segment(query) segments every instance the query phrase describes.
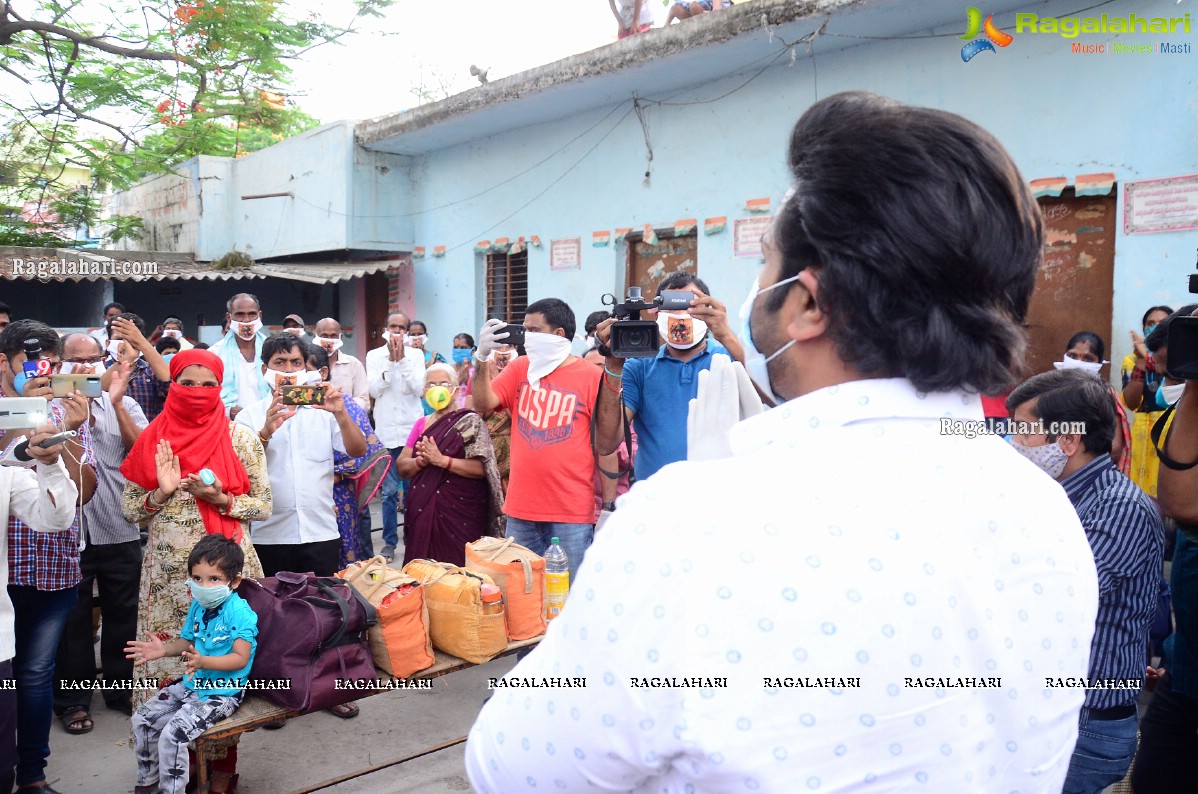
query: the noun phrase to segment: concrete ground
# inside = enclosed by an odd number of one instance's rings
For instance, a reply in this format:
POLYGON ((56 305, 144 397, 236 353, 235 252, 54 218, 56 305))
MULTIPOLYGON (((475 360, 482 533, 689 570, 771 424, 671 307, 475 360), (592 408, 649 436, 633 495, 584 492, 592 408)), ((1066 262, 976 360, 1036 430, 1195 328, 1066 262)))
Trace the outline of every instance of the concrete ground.
MULTIPOLYGON (((275 794, 313 790, 323 783, 420 752, 466 735, 489 692, 485 680, 504 675, 516 662, 512 656, 433 680, 432 691, 395 691, 360 700, 359 717, 347 721, 322 712, 295 719, 278 731, 259 730, 244 735, 239 748, 240 794, 275 794)), ((62 794, 120 794, 133 791, 136 769, 129 741, 129 717, 104 707, 99 693, 93 698, 94 731, 80 736, 67 735, 56 719, 51 730, 47 781, 62 794)), ((464 765, 464 743, 413 760, 318 790, 335 794, 396 794, 400 792, 469 792, 464 765)), ((381 530, 374 533, 375 551, 382 549, 381 530)), ((381 527, 377 503, 372 504, 376 527, 381 527)), ((403 558, 401 546, 396 560, 403 558)))

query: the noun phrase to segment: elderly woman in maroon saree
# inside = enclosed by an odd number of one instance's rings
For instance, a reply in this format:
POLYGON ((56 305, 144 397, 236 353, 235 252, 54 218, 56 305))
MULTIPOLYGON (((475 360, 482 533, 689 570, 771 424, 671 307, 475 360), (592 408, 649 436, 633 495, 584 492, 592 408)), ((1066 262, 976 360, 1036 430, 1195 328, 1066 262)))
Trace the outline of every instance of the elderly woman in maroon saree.
POLYGON ((446 364, 434 364, 426 370, 425 399, 435 412, 417 423, 397 463, 400 476, 410 480, 406 502, 404 564, 413 559, 432 559, 457 565, 465 565, 465 545, 485 535, 501 536, 502 492, 491 437, 482 419, 473 411, 456 409, 453 397, 458 385, 455 370, 446 364))

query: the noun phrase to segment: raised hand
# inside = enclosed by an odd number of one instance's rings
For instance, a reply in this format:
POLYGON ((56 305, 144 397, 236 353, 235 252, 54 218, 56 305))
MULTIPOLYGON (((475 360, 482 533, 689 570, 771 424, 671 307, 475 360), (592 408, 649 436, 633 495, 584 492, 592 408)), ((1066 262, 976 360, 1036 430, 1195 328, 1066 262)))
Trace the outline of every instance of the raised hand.
POLYGON ((155 460, 158 483, 158 488, 165 498, 170 498, 179 488, 182 480, 179 459, 173 452, 168 439, 161 439, 156 450, 155 460))

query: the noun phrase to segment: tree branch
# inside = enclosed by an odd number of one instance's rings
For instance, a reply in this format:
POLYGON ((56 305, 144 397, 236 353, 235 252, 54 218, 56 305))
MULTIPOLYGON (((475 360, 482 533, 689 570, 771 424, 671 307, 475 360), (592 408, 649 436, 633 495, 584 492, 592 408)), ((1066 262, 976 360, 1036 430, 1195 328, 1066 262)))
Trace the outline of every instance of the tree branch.
POLYGON ((31 31, 54 36, 85 46, 91 47, 111 54, 135 59, 157 61, 176 61, 186 63, 199 71, 203 66, 193 58, 173 52, 169 52, 144 48, 135 49, 112 44, 102 37, 86 36, 78 32, 55 24, 33 21, 17 21, 0 24, 0 45, 8 44, 16 33, 31 31))

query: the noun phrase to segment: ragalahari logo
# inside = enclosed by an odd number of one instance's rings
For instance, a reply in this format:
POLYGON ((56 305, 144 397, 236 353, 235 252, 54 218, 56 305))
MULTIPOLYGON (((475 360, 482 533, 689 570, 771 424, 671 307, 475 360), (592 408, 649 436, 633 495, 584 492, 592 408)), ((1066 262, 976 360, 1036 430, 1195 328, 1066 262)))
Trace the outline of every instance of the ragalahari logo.
POLYGON ((961 54, 963 62, 967 62, 983 51, 997 52, 993 46, 1006 47, 1013 41, 1013 37, 996 27, 993 22, 993 15, 987 16, 983 25, 981 11, 974 7, 967 7, 967 30, 959 39, 970 41, 962 47, 961 54), (985 33, 985 38, 977 38, 980 31, 985 33))

